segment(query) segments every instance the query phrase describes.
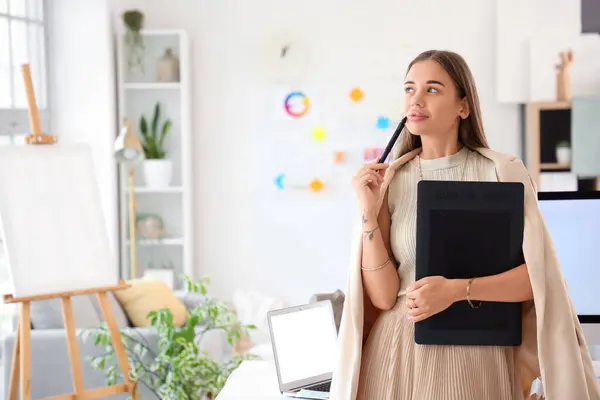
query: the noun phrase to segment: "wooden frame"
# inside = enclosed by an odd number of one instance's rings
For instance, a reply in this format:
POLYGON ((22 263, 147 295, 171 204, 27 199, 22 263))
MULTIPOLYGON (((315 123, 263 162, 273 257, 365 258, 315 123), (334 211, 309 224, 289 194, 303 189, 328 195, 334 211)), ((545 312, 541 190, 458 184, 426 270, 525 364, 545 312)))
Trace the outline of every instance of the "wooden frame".
MULTIPOLYGON (((525 129, 525 139, 526 143, 525 148, 526 162, 526 166, 534 182, 539 186, 540 182, 540 174, 543 170, 547 171, 552 170, 566 170, 570 168, 570 165, 566 165, 555 163, 541 163, 540 158, 540 144, 541 139, 540 126, 540 115, 541 111, 552 110, 569 110, 573 105, 569 102, 556 101, 554 102, 534 102, 525 104, 525 116, 526 120, 525 129)), ((600 177, 595 178, 595 190, 600 191, 600 177)))
POLYGON ((16 298, 9 295, 4 296, 5 303, 20 303, 20 312, 15 345, 13 351, 8 397, 9 400, 16 400, 18 389, 20 389, 20 399, 25 400, 31 400, 31 345, 30 341, 31 335, 30 302, 35 301, 60 298, 62 305, 62 311, 67 340, 67 344, 73 380, 73 393, 55 396, 48 399, 57 400, 92 399, 111 396, 122 393, 131 393, 134 399, 138 400, 136 381, 132 381, 129 376, 130 369, 124 345, 107 296, 107 292, 125 289, 131 286, 122 281, 117 286, 102 287, 16 298), (120 369, 125 379, 124 383, 115 385, 85 390, 73 314, 71 297, 79 295, 88 295, 96 294, 111 337, 120 369))
POLYGON ((525 138, 526 144, 526 166, 535 183, 539 186, 540 174, 542 168, 548 170, 556 169, 556 170, 569 168, 570 166, 555 164, 542 164, 540 158, 540 145, 541 141, 540 134, 540 115, 541 111, 550 110, 567 110, 571 108, 571 102, 534 102, 526 104, 526 112, 525 110, 526 124, 525 128, 526 130, 525 138))

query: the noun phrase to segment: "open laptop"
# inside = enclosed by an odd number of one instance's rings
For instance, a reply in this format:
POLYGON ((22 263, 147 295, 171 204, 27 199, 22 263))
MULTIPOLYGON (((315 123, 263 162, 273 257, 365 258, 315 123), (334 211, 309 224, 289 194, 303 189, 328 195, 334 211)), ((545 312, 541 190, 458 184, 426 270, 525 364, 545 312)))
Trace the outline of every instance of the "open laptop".
POLYGON ((328 399, 335 359, 337 333, 332 305, 329 300, 309 304, 269 311, 267 317, 280 391, 284 395, 292 397, 328 399))

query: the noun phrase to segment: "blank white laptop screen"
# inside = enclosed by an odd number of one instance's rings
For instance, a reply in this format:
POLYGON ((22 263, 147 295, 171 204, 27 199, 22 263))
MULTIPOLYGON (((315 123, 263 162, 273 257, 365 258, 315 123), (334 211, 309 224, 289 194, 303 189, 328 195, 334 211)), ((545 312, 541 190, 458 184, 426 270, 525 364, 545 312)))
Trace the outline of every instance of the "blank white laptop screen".
POLYGON ((598 296, 598 282, 600 282, 600 259, 597 254, 600 244, 600 199, 575 199, 545 200, 541 197, 539 203, 540 208, 554 245, 568 289, 578 315, 600 315, 600 304, 597 300, 598 296))
POLYGON ((271 320, 272 332, 280 369, 281 381, 285 384, 323 374, 332 373, 334 366, 334 360, 336 348, 337 332, 330 309, 326 307, 316 307, 309 309, 273 316, 271 320))

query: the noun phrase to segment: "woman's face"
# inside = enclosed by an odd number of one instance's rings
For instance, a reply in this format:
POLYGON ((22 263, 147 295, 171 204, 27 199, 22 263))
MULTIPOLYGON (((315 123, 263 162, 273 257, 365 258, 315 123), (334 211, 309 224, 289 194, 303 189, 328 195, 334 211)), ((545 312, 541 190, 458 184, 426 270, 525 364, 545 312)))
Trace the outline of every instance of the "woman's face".
POLYGON ((415 135, 438 137, 456 132, 458 128, 459 118, 467 118, 469 112, 466 100, 458 97, 456 88, 448 73, 434 60, 428 60, 415 63, 407 73, 405 84, 405 92, 404 115, 408 117, 406 125, 409 131, 415 135))

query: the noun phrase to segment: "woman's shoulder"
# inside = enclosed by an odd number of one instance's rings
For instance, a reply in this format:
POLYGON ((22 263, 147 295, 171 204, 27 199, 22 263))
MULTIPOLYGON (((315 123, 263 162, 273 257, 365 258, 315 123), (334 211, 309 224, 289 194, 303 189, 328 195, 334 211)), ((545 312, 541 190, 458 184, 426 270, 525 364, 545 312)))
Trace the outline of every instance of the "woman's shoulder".
POLYGON ((515 155, 508 153, 499 151, 489 148, 480 147, 472 149, 472 150, 482 156, 492 161, 496 166, 500 166, 507 165, 525 168, 523 161, 515 155))
POLYGON ((483 156, 493 161, 494 165, 500 176, 513 180, 517 180, 526 183, 530 183, 537 190, 536 184, 533 180, 523 161, 518 157, 514 155, 497 151, 487 148, 476 148, 478 149, 473 149, 483 156))

